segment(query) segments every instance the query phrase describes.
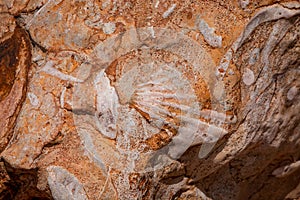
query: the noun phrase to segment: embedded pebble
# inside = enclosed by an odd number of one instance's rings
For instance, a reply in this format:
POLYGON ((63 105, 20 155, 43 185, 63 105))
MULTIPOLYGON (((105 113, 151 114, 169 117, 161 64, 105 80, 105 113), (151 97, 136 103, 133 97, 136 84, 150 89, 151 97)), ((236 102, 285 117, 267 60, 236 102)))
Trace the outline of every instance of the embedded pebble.
POLYGON ((27 94, 28 98, 30 101, 30 102, 33 106, 37 106, 39 103, 38 97, 33 93, 29 92, 27 94))
POLYGON ((111 22, 107 22, 109 23, 104 23, 103 28, 102 29, 105 34, 111 34, 115 32, 116 28, 115 23, 111 22))
POLYGON ((255 79, 253 71, 248 68, 246 68, 242 77, 244 83, 249 86, 250 84, 251 86, 252 82, 253 84, 255 79))
POLYGON ((298 92, 298 88, 295 86, 294 86, 290 88, 287 93, 287 97, 289 100, 293 100, 297 94, 298 92))

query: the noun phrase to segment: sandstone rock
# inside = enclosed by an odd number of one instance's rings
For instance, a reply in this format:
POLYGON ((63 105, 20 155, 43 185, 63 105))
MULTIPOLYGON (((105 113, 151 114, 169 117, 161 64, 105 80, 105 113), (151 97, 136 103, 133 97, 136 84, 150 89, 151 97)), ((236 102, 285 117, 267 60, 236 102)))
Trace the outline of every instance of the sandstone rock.
POLYGON ((0 199, 7 199, 172 199, 200 199, 205 200, 254 199, 299 199, 300 169, 300 113, 300 70, 300 3, 295 1, 190 1, 150 1, 34 0, 2 0, 0 4, 0 73, 0 199))

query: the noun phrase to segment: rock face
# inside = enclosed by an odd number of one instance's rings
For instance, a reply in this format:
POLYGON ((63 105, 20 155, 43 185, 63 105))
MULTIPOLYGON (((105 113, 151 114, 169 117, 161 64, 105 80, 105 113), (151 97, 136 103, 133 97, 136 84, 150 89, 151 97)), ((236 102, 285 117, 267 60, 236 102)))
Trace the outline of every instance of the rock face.
POLYGON ((27 80, 28 72, 31 60, 31 48, 28 36, 24 30, 23 30, 18 26, 14 28, 12 36, 8 39, 1 42, 0 47, 0 55, 1 59, 0 64, 1 80, 0 85, 1 89, 0 96, 0 111, 1 109, 0 135, 1 139, 0 148, 1 152, 6 147, 9 141, 12 136, 12 129, 26 95, 27 80))
POLYGON ((192 199, 213 200, 300 199, 300 50, 300 3, 295 1, 181 1, 117 1, 107 0, 99 1, 81 0, 1 0, 0 8, 0 199, 192 199))

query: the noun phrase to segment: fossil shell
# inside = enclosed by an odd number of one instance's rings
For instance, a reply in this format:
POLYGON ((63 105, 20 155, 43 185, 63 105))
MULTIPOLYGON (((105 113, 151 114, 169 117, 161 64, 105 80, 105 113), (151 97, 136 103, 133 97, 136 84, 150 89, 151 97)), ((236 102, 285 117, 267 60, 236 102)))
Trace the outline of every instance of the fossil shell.
POLYGON ((94 51, 91 55, 92 67, 88 68, 80 68, 78 76, 83 82, 75 86, 73 106, 81 110, 89 109, 94 101, 95 114, 73 114, 77 129, 83 141, 88 154, 105 172, 108 167, 121 168, 126 171, 149 170, 162 166, 174 159, 178 158, 192 145, 204 143, 209 143, 202 152, 201 157, 207 155, 217 140, 227 133, 222 125, 228 120, 226 114, 222 113, 223 109, 219 102, 224 97, 224 90, 221 82, 217 80, 213 73, 214 63, 201 47, 189 38, 185 36, 166 29, 144 28, 136 30, 130 30, 120 35, 110 38, 96 46, 94 51), (164 155, 159 162, 155 159, 156 155, 164 155), (91 88, 93 84, 94 92, 91 97, 91 88))
POLYGON ((130 70, 130 71, 123 75, 116 85, 117 90, 120 97, 144 116, 149 121, 154 125, 159 128, 165 125, 169 126, 173 128, 178 128, 181 115, 185 115, 187 116, 191 115, 199 110, 195 94, 188 81, 177 71, 167 65, 163 66, 154 66, 152 63, 147 65, 139 66, 130 70))
POLYGON ((110 84, 109 80, 104 72, 104 70, 102 70, 98 75, 95 80, 95 87, 97 92, 96 95, 97 106, 96 119, 96 124, 100 132, 106 136, 112 139, 115 139, 116 135, 116 129, 118 113, 117 110, 118 101, 118 97, 116 93, 114 88, 110 86, 110 84))

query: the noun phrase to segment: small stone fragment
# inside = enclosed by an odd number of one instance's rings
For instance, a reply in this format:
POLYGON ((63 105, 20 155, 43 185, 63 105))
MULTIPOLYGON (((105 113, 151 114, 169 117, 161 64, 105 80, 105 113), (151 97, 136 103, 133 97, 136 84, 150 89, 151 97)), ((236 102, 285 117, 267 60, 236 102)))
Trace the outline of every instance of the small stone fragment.
MULTIPOLYGON (((165 18, 166 18, 173 12, 176 7, 176 4, 172 4, 170 8, 169 6, 169 9, 163 13, 162 17, 165 18)), ((159 1, 158 2, 159 4, 159 1)))
POLYGON ((38 97, 33 93, 29 93, 31 92, 27 93, 28 99, 29 97, 30 102, 33 106, 37 106, 39 103, 38 97))
POLYGON ((292 87, 288 90, 287 95, 288 100, 293 100, 295 96, 296 96, 298 92, 298 88, 295 86, 292 87))
POLYGON ((253 84, 255 79, 253 71, 248 68, 246 68, 242 77, 244 83, 249 86, 250 84, 251 86, 252 82, 253 84))
POLYGON ((116 27, 115 23, 111 22, 107 22, 109 23, 104 23, 103 28, 102 29, 105 34, 111 34, 115 32, 116 28, 116 27))
POLYGON ((85 193, 84 189, 82 185, 76 177, 65 169, 61 167, 57 166, 49 166, 47 169, 49 175, 48 178, 48 183, 50 187, 52 195, 55 200, 64 200, 62 199, 69 200, 86 200, 88 199, 85 193))
POLYGON ((205 41, 211 46, 217 48, 221 48, 222 46, 222 36, 219 36, 214 33, 215 31, 215 29, 210 27, 209 26, 203 19, 200 19, 200 21, 198 27, 201 33, 204 37, 205 41))
POLYGON ((240 0, 240 5, 242 9, 248 8, 247 7, 249 3, 249 0, 240 0))

